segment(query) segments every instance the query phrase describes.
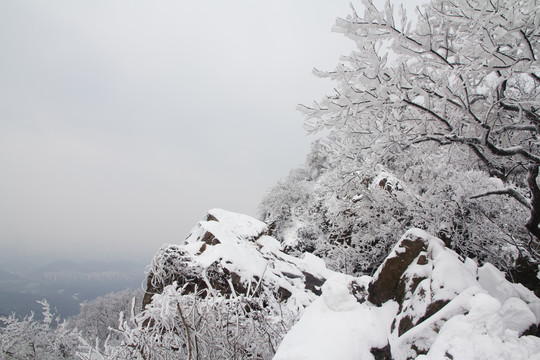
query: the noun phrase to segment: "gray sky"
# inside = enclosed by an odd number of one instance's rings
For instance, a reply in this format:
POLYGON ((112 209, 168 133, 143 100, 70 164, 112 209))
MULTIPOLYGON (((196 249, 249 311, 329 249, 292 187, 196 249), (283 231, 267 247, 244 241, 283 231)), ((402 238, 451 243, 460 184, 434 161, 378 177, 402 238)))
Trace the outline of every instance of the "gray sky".
POLYGON ((302 163, 311 142, 302 129, 303 116, 294 109, 298 103, 310 103, 331 92, 332 84, 311 75, 312 68, 333 69, 341 54, 349 53, 354 44, 330 30, 336 17, 349 13, 349 0, 207 1, 118 1, 98 0, 32 1, 0 0, 0 242, 4 256, 35 255, 83 258, 122 258, 149 259, 162 244, 182 241, 207 209, 215 207, 256 215, 258 204, 266 192, 291 169, 302 163))

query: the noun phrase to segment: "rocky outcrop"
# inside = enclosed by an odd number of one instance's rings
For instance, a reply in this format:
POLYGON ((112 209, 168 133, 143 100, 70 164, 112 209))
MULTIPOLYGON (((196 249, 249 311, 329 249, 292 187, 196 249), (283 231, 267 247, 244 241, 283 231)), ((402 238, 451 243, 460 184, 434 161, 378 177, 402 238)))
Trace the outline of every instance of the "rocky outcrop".
POLYGON ((301 258, 290 256, 281 251, 281 244, 275 239, 267 235, 267 225, 248 216, 213 208, 207 214, 205 220, 199 222, 181 245, 164 245, 155 256, 150 267, 143 307, 150 303, 154 294, 162 292, 163 288, 175 282, 187 294, 195 293, 203 299, 210 294, 227 297, 236 296, 257 297, 263 292, 277 299, 291 308, 301 309, 313 301, 321 292, 321 286, 333 272, 326 268, 322 259, 307 253, 301 258))
MULTIPOLYGON (((426 252, 428 244, 428 240, 422 237, 414 235, 413 233, 408 233, 398 244, 377 271, 374 276, 374 280, 369 287, 369 301, 376 305, 380 305, 390 300, 394 300, 401 302, 404 298, 406 292, 411 290, 408 286, 406 279, 402 276, 416 259, 418 265, 424 265, 426 262, 426 252)), ((410 279, 410 285, 417 285, 421 278, 410 279)))
POLYGON ((397 360, 414 359, 531 359, 540 353, 540 338, 535 336, 540 320, 540 299, 522 285, 510 283, 500 271, 490 264, 486 264, 479 268, 473 260, 460 258, 457 254, 446 248, 443 242, 418 229, 414 229, 407 232, 397 244, 373 277, 329 279, 323 286, 323 295, 309 307, 300 320, 285 337, 274 359, 297 359, 296 354, 310 354, 305 359, 393 359, 397 360), (313 330, 317 318, 317 326, 325 332, 313 330), (339 342, 329 334, 339 334, 339 342), (358 286, 368 291, 357 291, 358 286))
MULTIPOLYGON (((255 320, 261 315, 251 313, 267 308, 266 298, 279 306, 266 314, 278 314, 282 305, 292 314, 302 314, 301 318, 288 332, 275 355, 275 360, 296 359, 395 359, 531 359, 540 353, 540 339, 537 335, 540 321, 540 299, 523 285, 510 283, 502 273, 489 263, 479 267, 473 260, 462 258, 446 247, 443 241, 417 229, 410 230, 399 241, 373 276, 353 277, 328 270, 321 259, 309 253, 297 258, 283 253, 280 242, 267 234, 267 225, 247 216, 215 209, 208 212, 204 220, 199 222, 182 244, 163 246, 155 257, 150 268, 144 305, 153 304, 152 298, 172 285, 182 293, 203 299, 233 299, 259 299, 257 307, 244 310, 255 320)), ((277 336, 278 341, 288 329, 289 325, 277 336)), ((262 318, 261 329, 266 326, 262 318)))

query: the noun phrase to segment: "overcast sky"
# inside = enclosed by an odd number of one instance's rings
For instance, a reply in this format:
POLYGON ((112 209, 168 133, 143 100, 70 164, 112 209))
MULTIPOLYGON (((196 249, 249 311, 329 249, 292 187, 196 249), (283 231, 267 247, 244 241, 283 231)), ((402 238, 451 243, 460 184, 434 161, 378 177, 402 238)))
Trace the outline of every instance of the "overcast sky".
POLYGON ((77 258, 122 258, 149 259, 163 243, 180 243, 208 208, 218 207, 257 216, 257 206, 267 191, 291 169, 302 163, 311 142, 302 129, 302 115, 294 109, 299 102, 308 104, 331 92, 333 85, 312 75, 312 68, 332 70, 340 57, 354 48, 352 42, 330 31, 336 17, 344 17, 349 11, 349 0, 195 1, 116 1, 100 0, 30 1, 0 0, 0 242, 4 256, 34 255, 77 258))

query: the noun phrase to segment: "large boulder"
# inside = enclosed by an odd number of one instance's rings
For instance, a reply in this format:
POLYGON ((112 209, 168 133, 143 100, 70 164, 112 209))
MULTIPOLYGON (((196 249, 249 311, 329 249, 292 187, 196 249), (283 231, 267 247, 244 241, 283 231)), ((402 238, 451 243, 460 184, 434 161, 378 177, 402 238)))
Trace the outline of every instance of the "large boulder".
MULTIPOLYGON (((412 290, 405 288, 406 282, 403 276, 409 267, 415 262, 420 266, 425 265, 426 261, 426 253, 430 238, 412 231, 410 231, 401 239, 374 274, 374 278, 369 287, 369 301, 376 305, 380 305, 390 300, 400 301, 404 298, 405 292, 412 290)), ((421 278, 410 279, 413 285, 418 283, 421 278)))
MULTIPOLYGON (((245 314, 256 321, 261 316, 279 316, 280 308, 302 316, 284 338, 274 359, 396 359, 532 359, 540 353, 540 339, 537 335, 540 321, 540 299, 524 286, 509 282, 501 271, 488 263, 479 268, 473 260, 462 258, 447 248, 442 241, 418 229, 412 229, 403 236, 373 276, 354 277, 333 272, 326 268, 323 260, 311 254, 296 257, 283 253, 280 242, 267 234, 267 225, 248 216, 215 209, 208 212, 205 219, 199 222, 181 245, 164 245, 154 258, 150 267, 144 305, 151 308, 167 289, 213 304, 228 304, 240 299, 259 299, 257 308, 245 309, 245 314), (264 312, 268 303, 279 305, 270 312, 264 312), (211 299, 225 299, 216 302, 211 299)), ((274 336, 273 344, 263 353, 272 354, 274 346, 290 327, 290 321, 286 328, 274 336)), ((245 353, 260 357, 255 348, 245 353)), ((267 319, 263 318, 259 328, 264 329, 267 319)))

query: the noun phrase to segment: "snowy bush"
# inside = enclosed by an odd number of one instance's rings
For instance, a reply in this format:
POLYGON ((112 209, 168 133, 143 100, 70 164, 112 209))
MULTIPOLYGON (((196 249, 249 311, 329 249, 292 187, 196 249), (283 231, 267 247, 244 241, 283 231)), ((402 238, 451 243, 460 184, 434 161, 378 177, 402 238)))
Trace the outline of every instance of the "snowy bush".
POLYGON ((110 293, 102 297, 99 297, 91 301, 86 301, 81 304, 80 313, 67 321, 67 329, 77 329, 85 340, 90 343, 94 343, 97 341, 102 348, 106 340, 110 343, 119 340, 115 333, 110 330, 117 328, 119 323, 119 317, 121 313, 130 314, 133 298, 135 302, 139 308, 142 301, 142 297, 143 293, 141 289, 136 290, 128 289, 118 292, 110 293))
POLYGON ((463 255, 494 263, 501 269, 509 269, 520 252, 528 253, 523 246, 523 239, 526 234, 522 226, 528 213, 512 199, 501 197, 487 197, 480 200, 470 198, 476 194, 499 188, 501 181, 488 175, 477 166, 473 166, 466 153, 454 153, 451 160, 448 152, 435 148, 427 154, 418 152, 396 153, 383 164, 362 159, 344 157, 320 143, 316 143, 302 168, 292 171, 290 175, 271 190, 261 203, 261 216, 270 226, 273 235, 283 243, 285 250, 298 256, 306 250, 324 258, 330 268, 350 274, 372 273, 382 261, 401 234, 413 225, 436 234, 447 241, 447 245, 463 255), (319 159, 314 164, 313 158, 319 159))
POLYGON ((73 359, 75 355, 75 350, 79 343, 79 338, 78 333, 67 329, 66 323, 59 320, 51 310, 48 302, 45 300, 39 302, 43 308, 43 315, 44 319, 41 321, 35 320, 33 314, 20 318, 13 314, 9 316, 0 316, 0 359, 73 359))
POLYGON ((98 353, 104 359, 271 359, 282 338, 291 326, 295 316, 269 296, 263 296, 256 298, 239 297, 227 298, 214 294, 203 299, 196 294, 186 294, 175 283, 165 287, 162 293, 154 295, 150 304, 140 314, 132 314, 129 318, 122 321, 119 328, 115 331, 123 340, 118 346, 106 343, 104 352, 88 345, 85 351, 80 353, 81 358, 90 359, 98 353))

